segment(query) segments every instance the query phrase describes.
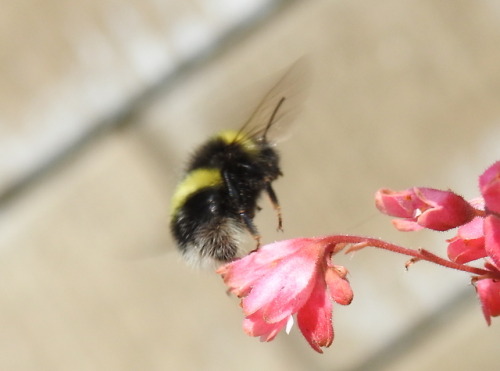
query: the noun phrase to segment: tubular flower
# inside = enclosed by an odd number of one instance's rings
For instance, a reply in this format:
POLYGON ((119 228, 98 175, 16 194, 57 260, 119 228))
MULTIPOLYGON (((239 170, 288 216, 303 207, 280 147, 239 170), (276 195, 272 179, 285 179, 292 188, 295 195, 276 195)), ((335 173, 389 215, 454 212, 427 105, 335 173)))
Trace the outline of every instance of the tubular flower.
POLYGON ((486 205, 487 210, 500 216, 500 161, 497 161, 484 172, 479 178, 479 186, 486 205))
POLYGON ((350 303, 353 297, 353 292, 346 278, 347 270, 341 266, 334 265, 331 259, 336 247, 328 238, 300 238, 281 241, 263 246, 245 257, 225 265, 218 269, 230 291, 241 298, 241 303, 245 316, 243 327, 247 334, 260 337, 261 341, 271 341, 283 329, 293 323, 293 315, 296 315, 299 329, 313 349, 322 354, 322 347, 329 347, 333 340, 332 311, 332 300, 340 304, 346 305, 350 303))
POLYGON ((485 245, 483 227, 483 223, 484 219, 481 217, 475 217, 472 221, 458 228, 458 235, 446 241, 449 242, 447 251, 449 259, 455 262, 462 264, 481 258, 486 257, 487 253, 485 249, 485 245))
POLYGON ((429 188, 416 187, 402 191, 394 191, 386 189, 382 189, 377 192, 375 198, 377 207, 381 212, 401 219, 393 219, 393 223, 398 230, 405 231, 413 231, 425 228, 441 231, 448 230, 464 224, 470 221, 475 216, 474 208, 465 200, 460 196, 450 191, 445 191, 429 188))
POLYGON ((458 235, 449 241, 448 252, 450 259, 458 263, 464 263, 481 258, 486 257, 485 268, 491 272, 483 277, 475 277, 475 285, 487 324, 491 324, 491 317, 500 316, 500 281, 489 276, 499 277, 500 271, 500 218, 500 160, 488 168, 479 178, 479 188, 481 192, 482 198, 470 202, 473 206, 482 211, 482 215, 476 217, 470 222, 458 228, 458 235))
POLYGON ((486 251, 493 261, 496 266, 500 268, 500 161, 497 161, 482 174, 479 179, 479 186, 484 199, 486 215, 483 228, 485 239, 485 247, 486 251))
POLYGON ((453 264, 462 265, 462 269, 470 268, 464 264, 485 257, 484 269, 479 269, 473 279, 486 320, 490 325, 491 317, 500 316, 500 161, 497 161, 482 173, 479 178, 479 188, 482 196, 468 202, 460 196, 450 191, 444 191, 428 188, 413 188, 398 192, 385 189, 379 190, 376 194, 376 206, 383 213, 399 218, 393 221, 396 228, 403 231, 412 231, 424 228, 442 231, 458 227, 456 236, 448 240, 448 257, 453 264))
POLYGON ((500 216, 496 210, 500 210, 500 162, 496 162, 485 171, 479 178, 479 187, 483 197, 470 201, 471 206, 482 213, 469 222, 458 228, 457 236, 449 240, 448 253, 449 258, 458 263, 466 263, 480 258, 487 257, 492 259, 496 266, 500 266, 500 216))
MULTIPOLYGON (((449 242, 447 253, 450 260, 462 264, 488 256, 485 247, 483 226, 484 216, 476 216, 470 222, 460 226, 457 230, 457 235, 446 242, 449 242)), ((468 202, 476 209, 481 212, 484 212, 484 201, 482 197, 478 197, 468 202)))
POLYGON ((500 268, 500 218, 494 215, 490 215, 485 218, 483 227, 485 242, 485 249, 488 255, 493 261, 496 266, 500 268))
POLYGON ((492 324, 491 323, 491 317, 500 315, 500 282, 492 279, 482 279, 475 283, 476 290, 479 297, 481 303, 484 316, 488 325, 492 324))
MULTIPOLYGON (((491 258, 492 263, 487 260, 484 266, 490 273, 482 277, 474 277, 475 285, 486 321, 490 326, 491 322, 491 317, 495 317, 500 315, 500 282, 498 278, 500 275, 500 271, 498 268, 500 265, 500 219, 494 215, 488 215, 481 221, 484 243, 482 249, 487 257, 491 258), (492 276, 497 278, 489 278, 492 276)), ((468 248, 463 250, 465 255, 473 256, 475 250, 472 246, 468 246, 468 248)), ((448 250, 450 254, 451 243, 448 250)))

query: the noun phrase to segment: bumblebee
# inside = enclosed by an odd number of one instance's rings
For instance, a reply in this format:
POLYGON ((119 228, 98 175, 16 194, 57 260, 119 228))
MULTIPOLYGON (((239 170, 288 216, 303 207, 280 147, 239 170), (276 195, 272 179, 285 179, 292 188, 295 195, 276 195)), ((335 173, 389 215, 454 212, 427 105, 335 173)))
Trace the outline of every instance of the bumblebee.
POLYGON ((196 265, 216 265, 230 261, 244 254, 242 244, 245 233, 249 234, 255 239, 258 248, 260 244, 260 235, 253 221, 258 207, 257 202, 262 192, 267 194, 277 214, 278 222, 278 230, 282 230, 282 220, 279 202, 275 192, 272 187, 272 182, 282 175, 279 164, 279 156, 274 147, 275 141, 273 137, 276 131, 291 121, 290 113, 296 107, 290 107, 297 99, 297 77, 302 76, 303 63, 296 62, 272 88, 257 107, 247 122, 238 131, 230 130, 220 132, 197 149, 188 164, 184 177, 178 185, 172 199, 170 229, 180 251, 187 261, 196 265))

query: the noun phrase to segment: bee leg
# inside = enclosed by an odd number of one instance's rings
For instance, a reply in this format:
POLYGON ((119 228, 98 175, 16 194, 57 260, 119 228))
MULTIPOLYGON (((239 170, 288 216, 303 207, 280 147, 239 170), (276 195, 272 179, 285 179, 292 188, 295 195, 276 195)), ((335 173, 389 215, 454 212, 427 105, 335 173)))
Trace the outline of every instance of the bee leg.
POLYGON ((278 201, 276 194, 273 189, 271 185, 271 183, 266 183, 266 185, 265 189, 275 210, 277 214, 278 220, 278 226, 277 230, 279 231, 283 231, 282 224, 282 219, 281 208, 278 201))
MULTIPOLYGON (((256 250, 260 247, 260 241, 261 237, 257 230, 257 229, 253 222, 251 217, 247 213, 245 210, 241 209, 238 212, 242 221, 245 225, 247 229, 254 239, 257 244, 256 250)), ((234 186, 232 181, 229 175, 226 171, 221 171, 222 175, 229 194, 230 198, 234 200, 235 204, 241 205, 239 194, 237 190, 234 186)))
POLYGON ((260 247, 261 242, 260 244, 261 237, 258 231, 251 218, 247 215, 245 211, 240 211, 239 214, 246 227, 256 242, 257 244, 255 251, 256 250, 260 247))

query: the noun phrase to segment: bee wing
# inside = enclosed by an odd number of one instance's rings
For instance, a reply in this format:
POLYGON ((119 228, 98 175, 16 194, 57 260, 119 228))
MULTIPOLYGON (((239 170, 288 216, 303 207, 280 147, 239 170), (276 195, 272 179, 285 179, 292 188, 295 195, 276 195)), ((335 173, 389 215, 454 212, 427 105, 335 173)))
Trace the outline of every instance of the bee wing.
POLYGON ((306 95, 308 76, 308 64, 303 57, 291 65, 277 82, 271 88, 258 105, 241 129, 240 132, 259 140, 265 140, 274 143, 283 139, 287 135, 287 130, 299 112, 306 95))

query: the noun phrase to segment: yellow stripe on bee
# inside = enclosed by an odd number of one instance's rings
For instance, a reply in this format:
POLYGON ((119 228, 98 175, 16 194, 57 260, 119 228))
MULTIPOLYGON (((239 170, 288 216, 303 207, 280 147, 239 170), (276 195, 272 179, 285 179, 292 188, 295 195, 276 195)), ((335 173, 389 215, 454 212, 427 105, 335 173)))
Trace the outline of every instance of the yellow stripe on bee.
POLYGON ((216 137, 223 141, 227 144, 237 143, 241 145, 244 151, 250 154, 254 154, 258 152, 258 147, 255 141, 251 138, 241 132, 236 131, 232 130, 227 130, 219 133, 216 137))
POLYGON ((172 199, 171 207, 172 215, 174 215, 183 205, 190 196, 203 188, 212 187, 222 184, 222 177, 219 169, 213 168, 201 168, 190 171, 177 187, 172 199))

